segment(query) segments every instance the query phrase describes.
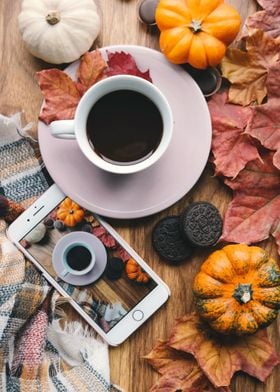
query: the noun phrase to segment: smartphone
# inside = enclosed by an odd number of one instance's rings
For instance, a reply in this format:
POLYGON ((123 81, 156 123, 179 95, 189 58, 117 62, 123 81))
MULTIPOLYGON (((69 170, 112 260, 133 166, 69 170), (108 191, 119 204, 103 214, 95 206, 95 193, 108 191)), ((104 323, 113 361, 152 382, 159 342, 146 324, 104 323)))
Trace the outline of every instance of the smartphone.
POLYGON ((111 226, 98 216, 76 204, 61 191, 58 186, 54 184, 30 207, 24 212, 9 226, 7 234, 10 239, 42 273, 47 280, 68 300, 81 316, 112 346, 117 346, 125 340, 159 308, 166 302, 170 294, 169 288, 144 261, 122 238, 111 226))

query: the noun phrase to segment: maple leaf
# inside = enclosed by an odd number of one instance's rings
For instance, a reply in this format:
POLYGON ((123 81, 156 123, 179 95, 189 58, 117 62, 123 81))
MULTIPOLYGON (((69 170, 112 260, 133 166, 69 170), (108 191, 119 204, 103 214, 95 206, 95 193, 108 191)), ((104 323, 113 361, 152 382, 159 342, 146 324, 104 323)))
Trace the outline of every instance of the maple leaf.
POLYGON ((245 26, 249 29, 259 29, 264 31, 274 38, 280 37, 280 0, 257 0, 264 10, 255 13, 251 15, 246 19, 245 26))
POLYGON ((259 154, 253 140, 248 135, 244 133, 248 122, 252 114, 250 108, 240 106, 227 103, 227 93, 226 92, 219 94, 215 94, 208 104, 211 116, 213 133, 212 146, 212 150, 214 157, 214 162, 216 169, 216 174, 222 174, 228 177, 236 177, 240 171, 245 167, 248 162, 259 158, 259 154))
POLYGON ((265 381, 279 361, 278 357, 268 339, 266 330, 259 330, 256 334, 242 337, 224 336, 215 332, 204 322, 195 313, 184 316, 176 321, 178 322, 173 329, 169 340, 167 344, 171 347, 192 354, 196 359, 200 367, 215 387, 228 386, 234 373, 241 370, 262 381, 265 381))
POLYGON ((39 118, 47 124, 55 120, 71 119, 74 118, 75 112, 82 95, 86 90, 103 77, 106 77, 104 72, 107 66, 106 63, 101 56, 100 52, 98 50, 86 53, 82 56, 79 67, 77 72, 78 80, 77 82, 73 81, 66 73, 58 69, 50 69, 37 72, 37 78, 45 99, 39 118))
POLYGON ((102 242, 105 247, 110 248, 115 248, 117 245, 117 243, 114 237, 109 233, 107 231, 104 227, 100 226, 96 226, 92 228, 92 233, 102 242))
POLYGON ((215 388, 210 382, 197 364, 197 362, 193 356, 168 347, 165 341, 159 341, 157 345, 153 349, 145 358, 153 367, 157 371, 163 376, 158 381, 150 390, 150 392, 177 392, 175 391, 190 392, 212 392, 216 391, 223 392, 230 392, 230 388, 215 388))
POLYGON ((256 106, 252 108, 252 117, 248 125, 246 132, 248 134, 259 140, 264 147, 271 150, 276 151, 273 157, 273 162, 276 168, 280 169, 280 92, 279 88, 280 82, 280 62, 278 62, 269 71, 267 80, 268 100, 266 104, 256 106))
POLYGON ((67 74, 58 69, 51 69, 47 70, 44 70, 37 73, 38 82, 45 98, 45 99, 39 118, 41 120, 47 124, 55 120, 71 119, 74 118, 76 108, 80 100, 81 96, 77 86, 67 74))
POLYGON ((50 69, 37 72, 38 82, 45 99, 39 118, 47 124, 55 120, 71 119, 74 118, 75 112, 82 95, 93 85, 100 80, 109 76, 124 74, 129 74, 141 77, 151 82, 149 71, 143 72, 139 70, 133 57, 129 54, 122 52, 111 53, 107 51, 108 59, 108 66, 98 50, 85 53, 81 58, 79 67, 77 73, 77 81, 73 81, 65 72, 57 69, 50 69))
POLYGON ((221 239, 229 242, 244 243, 249 244, 261 241, 269 237, 270 233, 274 237, 278 245, 278 251, 280 255, 280 171, 275 168, 272 159, 273 155, 270 151, 262 154, 262 162, 258 160, 249 163, 244 170, 242 170, 234 181, 228 179, 224 182, 234 191, 232 203, 231 201, 225 215, 223 227, 223 233, 221 239))
POLYGON ((116 250, 116 253, 117 257, 121 258, 123 262, 124 262, 128 261, 131 257, 129 253, 121 246, 119 245, 116 250))
POLYGON ((256 30, 250 35, 248 37, 246 41, 246 52, 239 49, 233 48, 228 49, 226 55, 223 60, 221 66, 223 76, 229 80, 232 84, 229 90, 229 102, 243 105, 247 105, 256 100, 259 104, 263 101, 267 94, 266 83, 268 70, 280 59, 280 40, 276 41, 267 34, 260 30, 256 30))
POLYGON ((147 80, 148 81, 152 82, 149 70, 145 72, 141 72, 138 67, 134 59, 130 54, 123 52, 116 52, 112 53, 107 51, 108 59, 108 68, 107 75, 110 76, 125 74, 137 76, 147 80))
POLYGON ((85 53, 81 58, 80 65, 77 74, 78 79, 78 83, 80 87, 82 92, 84 92, 94 84, 100 80, 106 77, 105 71, 107 67, 107 64, 104 59, 103 59, 99 50, 94 51, 85 53))

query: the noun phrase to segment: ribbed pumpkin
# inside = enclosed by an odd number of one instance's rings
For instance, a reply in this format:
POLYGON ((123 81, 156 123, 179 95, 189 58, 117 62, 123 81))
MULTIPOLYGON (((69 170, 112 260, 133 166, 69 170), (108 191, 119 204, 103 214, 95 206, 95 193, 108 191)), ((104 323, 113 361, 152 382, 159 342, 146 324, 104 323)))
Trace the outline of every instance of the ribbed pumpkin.
POLYGON ((277 316, 280 305, 280 271, 278 263, 259 247, 249 246, 243 244, 227 245, 223 249, 213 252, 202 265, 200 271, 195 277, 193 289, 197 309, 200 315, 209 323, 212 328, 221 333, 241 335, 254 333, 260 328, 269 325, 277 316))
POLYGON ((225 4, 223 0, 160 0, 156 12, 156 23, 161 32, 160 39, 160 46, 161 50, 172 63, 179 64, 188 63, 197 68, 202 69, 219 64, 225 54, 226 48, 235 38, 238 33, 241 23, 241 19, 237 11, 232 7, 225 4))
POLYGON ((81 221, 84 217, 84 210, 76 203, 69 198, 67 197, 60 205, 57 211, 56 217, 60 220, 67 226, 72 227, 74 226, 81 221))
POLYGON ((141 267, 134 259, 131 258, 127 261, 125 271, 126 269, 126 273, 129 279, 137 281, 139 283, 147 283, 149 280, 149 275, 143 271, 141 267))

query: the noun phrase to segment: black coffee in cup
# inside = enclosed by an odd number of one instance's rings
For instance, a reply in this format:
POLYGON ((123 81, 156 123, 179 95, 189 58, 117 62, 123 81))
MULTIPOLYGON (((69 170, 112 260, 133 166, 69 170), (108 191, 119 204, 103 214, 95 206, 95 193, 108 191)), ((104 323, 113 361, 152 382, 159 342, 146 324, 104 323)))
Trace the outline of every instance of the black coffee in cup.
POLYGON ((91 253, 85 246, 81 245, 78 245, 74 246, 67 252, 66 257, 66 261, 70 268, 77 271, 81 271, 84 270, 90 265, 92 257, 91 253))
POLYGON ((128 165, 145 160, 156 150, 162 138, 163 132, 163 122, 160 111, 154 103, 146 96, 138 92, 130 90, 117 90, 109 93, 98 100, 93 106, 89 113, 87 121, 87 134, 90 144, 95 152, 104 160, 113 164, 128 165))

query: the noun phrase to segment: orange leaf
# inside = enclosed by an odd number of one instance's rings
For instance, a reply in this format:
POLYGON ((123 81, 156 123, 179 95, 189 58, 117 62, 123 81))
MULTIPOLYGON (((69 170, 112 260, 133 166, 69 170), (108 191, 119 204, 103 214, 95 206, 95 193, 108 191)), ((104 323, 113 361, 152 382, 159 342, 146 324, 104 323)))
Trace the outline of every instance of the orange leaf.
POLYGON ((221 64, 222 72, 223 76, 229 80, 232 84, 229 90, 229 102, 243 105, 247 105, 256 100, 260 104, 262 103, 267 94, 266 83, 268 70, 280 59, 280 40, 275 40, 261 30, 256 30, 246 40, 246 51, 234 48, 228 49, 226 55, 221 64))
POLYGON ((216 389, 209 381, 198 365, 194 357, 190 355, 173 349, 167 346, 165 341, 160 341, 149 354, 144 358, 162 375, 158 382, 150 389, 150 392, 175 392, 179 390, 183 392, 191 391, 192 392, 212 392, 216 391, 223 392, 230 392, 229 388, 220 388, 216 389))
POLYGON ((47 124, 55 120, 70 119, 74 118, 75 112, 80 99, 81 95, 76 85, 68 75, 59 69, 50 69, 37 72, 37 76, 40 87, 44 95, 45 99, 39 118, 47 124))
POLYGON ((239 337, 224 336, 215 332, 194 313, 178 320, 172 331, 171 336, 167 344, 171 347, 192 354, 196 359, 200 367, 209 379, 216 387, 229 386, 234 373, 241 370, 262 381, 265 381, 272 371, 275 365, 279 364, 279 360, 273 348, 268 339, 266 330, 260 330, 254 335, 239 337))
POLYGON ((104 72, 107 68, 107 64, 104 59, 103 59, 99 50, 94 51, 85 53, 81 58, 80 65, 77 74, 78 80, 78 84, 79 88, 83 93, 98 81, 106 77, 104 72))

